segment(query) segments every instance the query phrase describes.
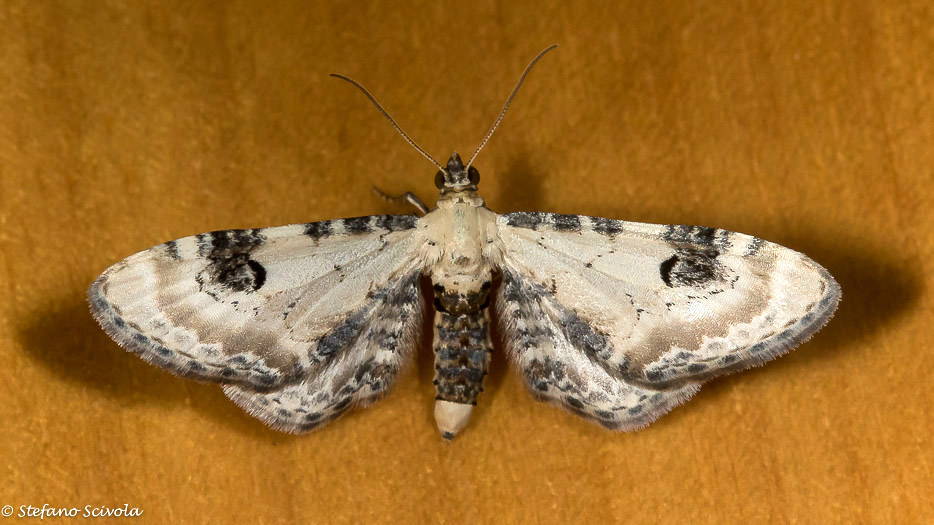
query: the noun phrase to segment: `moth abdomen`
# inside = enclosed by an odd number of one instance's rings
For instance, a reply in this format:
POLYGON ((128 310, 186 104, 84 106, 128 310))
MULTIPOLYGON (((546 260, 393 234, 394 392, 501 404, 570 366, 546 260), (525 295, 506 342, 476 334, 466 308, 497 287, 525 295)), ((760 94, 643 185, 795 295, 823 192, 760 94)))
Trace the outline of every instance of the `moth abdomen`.
POLYGON ((491 349, 491 344, 488 330, 489 324, 488 310, 484 309, 474 313, 456 316, 441 312, 436 312, 435 357, 435 381, 437 392, 437 399, 456 403, 473 405, 482 389, 483 377, 487 374, 491 349))
POLYGON ((469 315, 487 308, 490 300, 489 295, 489 284, 487 281, 479 291, 475 291, 463 292, 459 290, 455 291, 448 291, 443 285, 437 284, 434 285, 435 298, 434 303, 436 310, 455 316, 469 315))
POLYGON ((439 428, 446 439, 451 439, 467 422, 471 410, 483 388, 482 381, 488 372, 492 345, 489 334, 489 309, 483 308, 473 312, 460 315, 452 315, 443 311, 437 311, 435 315, 435 336, 434 340, 436 401, 435 417, 439 428))

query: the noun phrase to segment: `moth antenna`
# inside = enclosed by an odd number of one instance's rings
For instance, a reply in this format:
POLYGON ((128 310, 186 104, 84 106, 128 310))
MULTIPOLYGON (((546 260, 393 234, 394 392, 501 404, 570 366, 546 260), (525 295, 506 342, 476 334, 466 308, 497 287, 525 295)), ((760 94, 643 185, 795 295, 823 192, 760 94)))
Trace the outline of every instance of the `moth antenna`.
POLYGON ((343 80, 351 84, 363 92, 363 93, 387 119, 393 127, 408 143, 411 146, 441 170, 442 172, 447 173, 446 169, 408 136, 394 120, 390 115, 375 98, 360 84, 354 80, 346 76, 339 74, 331 73, 330 76, 343 80))
POLYGON ((503 119, 505 114, 513 99, 516 95, 524 80, 532 68, 544 55, 559 46, 557 44, 553 44, 542 51, 531 61, 522 74, 513 90, 509 96, 497 118, 487 133, 474 153, 467 162, 465 169, 469 168, 479 153, 483 149, 498 126, 503 119))

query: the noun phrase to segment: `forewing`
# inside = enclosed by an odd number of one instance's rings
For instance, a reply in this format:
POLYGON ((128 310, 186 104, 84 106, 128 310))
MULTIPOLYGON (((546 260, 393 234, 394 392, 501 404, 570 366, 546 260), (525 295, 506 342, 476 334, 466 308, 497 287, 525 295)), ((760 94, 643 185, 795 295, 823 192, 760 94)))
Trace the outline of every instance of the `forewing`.
MULTIPOLYGON (((105 331, 118 343, 149 362, 182 376, 236 385, 260 392, 315 377, 319 371, 348 361, 347 351, 366 333, 369 342, 394 343, 417 328, 419 315, 409 315, 380 337, 373 337, 366 324, 393 309, 393 293, 417 299, 417 276, 421 269, 411 239, 418 218, 411 216, 373 216, 262 229, 221 231, 183 238, 137 253, 107 269, 87 291, 92 312, 105 331)), ((400 357, 411 341, 395 345, 400 357)), ((375 355, 369 348, 360 355, 375 355)))
MULTIPOLYGON (((539 213, 513 213, 498 217, 499 237, 502 243, 504 284, 499 295, 501 318, 509 327, 509 315, 526 323, 550 325, 551 333, 538 334, 539 353, 542 338, 554 340, 577 365, 571 367, 598 383, 623 383, 628 388, 649 390, 648 400, 661 390, 665 399, 673 393, 672 402, 639 409, 655 411, 655 418, 682 400, 702 382, 715 376, 760 364, 791 349, 822 327, 832 315, 840 298, 840 288, 825 269, 798 252, 746 235, 704 227, 652 225, 581 216, 539 213), (543 321, 528 318, 531 314, 546 317, 543 321), (510 295, 510 281, 518 292, 510 295)), ((522 367, 532 388, 536 385, 527 366, 531 350, 510 334, 510 354, 522 367)))

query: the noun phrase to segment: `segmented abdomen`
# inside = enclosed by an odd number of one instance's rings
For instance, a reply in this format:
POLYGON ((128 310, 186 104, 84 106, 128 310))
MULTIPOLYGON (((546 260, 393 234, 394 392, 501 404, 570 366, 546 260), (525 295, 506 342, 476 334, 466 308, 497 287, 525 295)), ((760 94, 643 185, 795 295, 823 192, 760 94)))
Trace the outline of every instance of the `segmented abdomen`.
POLYGON ((492 346, 489 334, 489 308, 484 308, 480 311, 458 315, 452 315, 438 310, 435 315, 434 350, 435 354, 435 382, 438 399, 457 403, 475 405, 477 397, 482 390, 483 377, 487 374, 492 346))

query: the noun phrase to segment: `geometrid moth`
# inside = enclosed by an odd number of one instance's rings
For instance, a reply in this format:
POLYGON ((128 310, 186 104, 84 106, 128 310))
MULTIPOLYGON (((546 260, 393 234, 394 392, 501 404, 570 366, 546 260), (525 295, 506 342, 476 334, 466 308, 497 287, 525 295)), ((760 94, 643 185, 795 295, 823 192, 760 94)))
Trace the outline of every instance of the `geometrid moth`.
POLYGON ((422 328, 423 298, 418 285, 422 276, 430 279, 434 291, 435 417, 443 438, 450 439, 464 427, 482 389, 491 354, 489 299, 495 294, 495 317, 506 340, 506 351, 534 396, 613 430, 634 430, 645 426, 694 394, 702 383, 714 377, 764 363, 805 341, 828 321, 840 300, 840 288, 825 269, 801 253, 755 237, 708 227, 645 224, 585 216, 537 212, 493 213, 476 193, 479 175, 472 163, 498 125, 529 70, 552 46, 540 53, 525 70, 491 129, 466 164, 455 152, 443 167, 409 139, 368 92, 356 84, 412 146, 438 166, 439 199, 431 211, 411 194, 396 198, 416 205, 424 215, 380 215, 259 229, 217 231, 179 239, 139 252, 108 268, 87 290, 93 316, 118 344, 176 375, 220 383, 233 402, 278 431, 307 432, 385 395, 412 354, 422 328), (494 274, 501 275, 501 284, 492 288, 494 274))

